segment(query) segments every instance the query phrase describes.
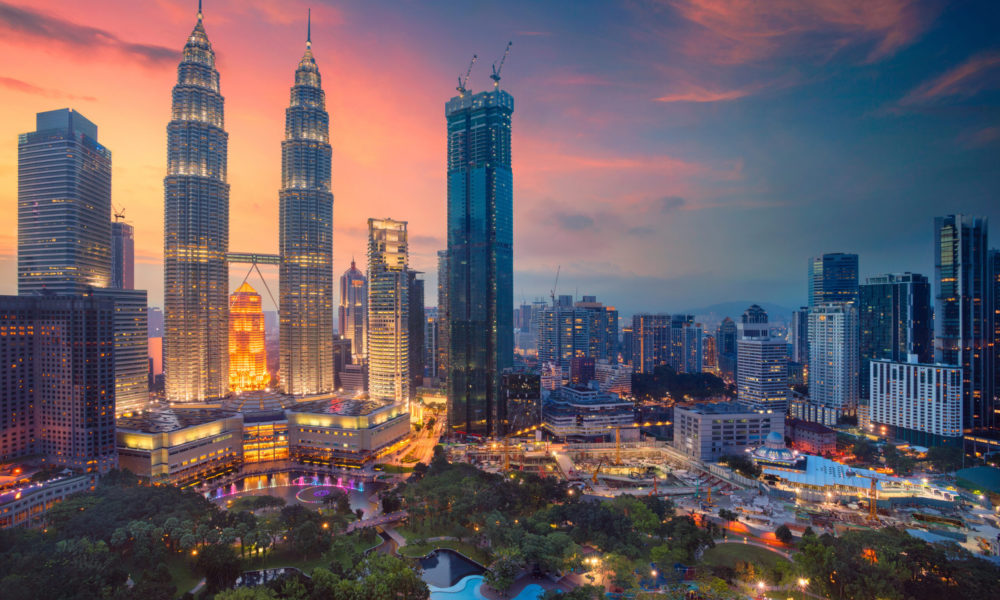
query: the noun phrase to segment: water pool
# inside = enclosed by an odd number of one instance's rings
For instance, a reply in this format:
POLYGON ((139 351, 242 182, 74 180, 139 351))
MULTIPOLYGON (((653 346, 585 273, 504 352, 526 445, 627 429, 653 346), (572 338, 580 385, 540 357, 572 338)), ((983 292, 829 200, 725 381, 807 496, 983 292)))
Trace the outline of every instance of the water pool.
POLYGON ((419 560, 423 573, 422 577, 427 584, 436 588, 443 589, 451 588, 470 575, 482 575, 485 569, 481 565, 450 549, 437 549, 419 560))
MULTIPOLYGON (((430 592, 430 600, 487 600, 480 592, 480 587, 483 583, 483 575, 471 575, 464 578, 454 585, 449 587, 440 588, 429 584, 430 592)), ((542 586, 535 584, 529 584, 517 595, 510 600, 537 600, 546 592, 542 586)))

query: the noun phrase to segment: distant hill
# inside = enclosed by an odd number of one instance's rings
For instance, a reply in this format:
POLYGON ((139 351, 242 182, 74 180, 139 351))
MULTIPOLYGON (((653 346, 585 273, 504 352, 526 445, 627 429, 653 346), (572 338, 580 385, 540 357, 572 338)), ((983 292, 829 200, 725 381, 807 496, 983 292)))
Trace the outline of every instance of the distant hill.
POLYGON ((737 301, 720 303, 704 307, 683 310, 683 314, 693 314, 698 319, 709 322, 719 322, 727 316, 737 320, 750 305, 759 304, 768 313, 770 322, 789 322, 794 309, 768 302, 737 301))

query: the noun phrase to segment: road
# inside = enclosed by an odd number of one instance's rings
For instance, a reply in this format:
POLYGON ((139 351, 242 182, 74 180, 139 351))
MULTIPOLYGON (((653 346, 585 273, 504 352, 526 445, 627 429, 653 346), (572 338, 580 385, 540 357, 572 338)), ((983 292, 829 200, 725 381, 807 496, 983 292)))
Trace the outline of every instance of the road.
POLYGON ((429 429, 425 428, 413 434, 408 444, 399 450, 386 456, 383 461, 387 463, 408 466, 412 466, 416 462, 401 462, 406 457, 414 458, 428 465, 433 455, 433 447, 438 444, 444 427, 443 420, 437 419, 434 427, 429 429))

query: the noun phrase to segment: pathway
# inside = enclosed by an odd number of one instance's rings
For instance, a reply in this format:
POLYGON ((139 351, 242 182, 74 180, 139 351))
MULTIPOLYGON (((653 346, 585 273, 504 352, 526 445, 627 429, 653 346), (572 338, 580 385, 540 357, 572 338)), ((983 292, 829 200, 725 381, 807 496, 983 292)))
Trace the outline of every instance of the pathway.
POLYGON ((357 521, 351 522, 346 529, 346 533, 350 533, 358 529, 383 525, 404 520, 409 516, 406 510, 385 514, 357 521))

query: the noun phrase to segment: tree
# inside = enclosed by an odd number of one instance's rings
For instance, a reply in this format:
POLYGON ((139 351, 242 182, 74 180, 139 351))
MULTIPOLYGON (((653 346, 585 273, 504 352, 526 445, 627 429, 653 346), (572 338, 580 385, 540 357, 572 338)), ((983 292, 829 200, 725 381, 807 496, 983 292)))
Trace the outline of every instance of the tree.
POLYGON ((717 462, 725 464, 734 471, 748 478, 755 479, 761 475, 762 469, 757 465, 749 457, 741 455, 728 455, 720 458, 717 462))
POLYGON ((256 587, 250 588, 243 587, 235 589, 223 591, 215 596, 215 600, 275 600, 279 597, 271 589, 264 587, 256 587))
POLYGON ((792 542, 794 538, 793 534, 787 525, 781 524, 775 531, 775 535, 777 539, 783 543, 788 544, 792 542))
POLYGON ((928 449, 927 455, 927 459, 936 470, 942 472, 950 472, 961 469, 963 465, 964 454, 962 449, 958 447, 944 446, 933 446, 928 449))
POLYGON ((612 583, 617 587, 627 591, 636 587, 638 582, 634 571, 635 567, 633 561, 622 555, 613 553, 605 556, 604 560, 604 564, 608 570, 612 572, 612 583))
POLYGON ((495 558, 484 575, 485 582, 499 592, 505 599, 509 590, 515 581, 522 568, 524 560, 517 548, 500 548, 494 554, 495 558))
POLYGON ((216 545, 210 545, 202 548, 197 557, 195 564, 195 570, 205 577, 207 589, 211 592, 217 592, 232 587, 241 571, 239 558, 230 546, 216 545))
POLYGON ((329 539, 313 521, 308 521, 299 525, 289 532, 293 548, 305 558, 311 555, 319 554, 325 551, 329 548, 329 539))

